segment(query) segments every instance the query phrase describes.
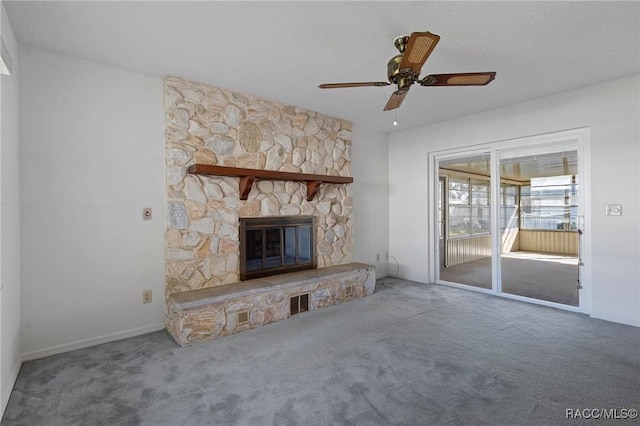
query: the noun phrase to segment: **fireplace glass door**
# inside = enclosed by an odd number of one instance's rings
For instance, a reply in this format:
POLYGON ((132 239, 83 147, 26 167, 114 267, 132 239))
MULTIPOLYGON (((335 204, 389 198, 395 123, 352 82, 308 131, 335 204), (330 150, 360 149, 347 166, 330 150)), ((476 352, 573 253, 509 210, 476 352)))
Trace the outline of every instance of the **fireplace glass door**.
POLYGON ((284 230, 284 254, 283 261, 284 265, 294 265, 296 262, 296 255, 297 227, 285 227, 284 230))
POLYGON ((315 247, 313 235, 314 223, 314 216, 295 216, 292 217, 240 218, 240 272, 241 280, 256 278, 316 267, 315 256, 315 247))
POLYGON ((272 268, 276 268, 281 266, 281 228, 264 228, 265 238, 265 268, 269 269, 272 268))
POLYGON ((298 244, 297 261, 300 263, 307 263, 313 261, 313 254, 312 237, 311 226, 298 226, 298 236, 297 240, 298 244))
POLYGON ((263 231, 259 229, 258 230, 252 229, 246 231, 246 264, 245 266, 247 271, 256 271, 264 268, 263 263, 263 231))

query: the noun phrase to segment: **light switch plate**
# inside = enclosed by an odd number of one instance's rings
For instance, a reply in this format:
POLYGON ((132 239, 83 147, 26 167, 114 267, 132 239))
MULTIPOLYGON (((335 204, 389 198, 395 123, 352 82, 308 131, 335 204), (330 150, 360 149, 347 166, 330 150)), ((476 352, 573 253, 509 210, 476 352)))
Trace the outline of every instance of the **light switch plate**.
POLYGON ((143 220, 151 220, 152 218, 152 209, 150 208, 143 208, 143 212, 142 217, 143 220))
POLYGON ((606 216, 621 216, 622 214, 622 205, 618 204, 609 204, 611 205, 606 205, 606 216))

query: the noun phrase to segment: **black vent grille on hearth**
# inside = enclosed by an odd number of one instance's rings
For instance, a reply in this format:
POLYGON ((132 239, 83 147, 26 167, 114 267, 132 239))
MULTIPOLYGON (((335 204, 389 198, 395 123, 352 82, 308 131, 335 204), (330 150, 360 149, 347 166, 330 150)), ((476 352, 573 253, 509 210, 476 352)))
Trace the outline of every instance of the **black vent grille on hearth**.
POLYGON ((290 316, 292 316, 302 312, 305 312, 309 310, 309 294, 302 294, 300 295, 292 296, 290 299, 290 316))

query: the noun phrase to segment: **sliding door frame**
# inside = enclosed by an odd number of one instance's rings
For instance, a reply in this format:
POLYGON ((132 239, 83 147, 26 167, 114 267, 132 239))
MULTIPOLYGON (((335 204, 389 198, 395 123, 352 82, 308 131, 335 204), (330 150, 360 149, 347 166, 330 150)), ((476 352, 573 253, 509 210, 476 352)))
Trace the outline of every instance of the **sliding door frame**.
POLYGON ((428 246, 428 274, 429 282, 480 292, 576 312, 590 313, 592 304, 591 281, 591 225, 590 214, 591 210, 590 191, 591 172, 590 163, 590 133, 589 128, 574 129, 525 137, 432 152, 428 153, 428 233, 429 237, 428 246), (508 152, 520 156, 550 149, 561 151, 577 150, 578 168, 577 182, 579 190, 578 197, 578 226, 583 232, 580 244, 580 257, 584 265, 580 267, 580 279, 582 287, 579 294, 579 303, 577 307, 505 293, 501 292, 501 257, 500 208, 500 154, 508 152), (453 158, 490 153, 491 159, 491 213, 492 257, 491 266, 492 286, 491 290, 440 280, 439 274, 440 270, 439 261, 440 257, 438 240, 439 234, 437 213, 439 170, 439 161, 453 158))

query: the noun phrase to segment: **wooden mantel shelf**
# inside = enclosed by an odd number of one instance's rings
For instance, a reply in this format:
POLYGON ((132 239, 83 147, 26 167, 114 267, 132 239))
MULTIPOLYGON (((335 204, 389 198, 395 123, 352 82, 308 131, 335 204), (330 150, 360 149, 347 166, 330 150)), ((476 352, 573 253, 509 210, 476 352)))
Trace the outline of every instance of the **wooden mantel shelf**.
POLYGON ((354 182, 352 177, 321 175, 298 173, 254 169, 240 168, 200 164, 193 164, 188 169, 189 174, 206 175, 236 177, 240 178, 239 184, 240 200, 246 200, 255 180, 276 180, 287 181, 306 182, 307 186, 307 200, 311 201, 319 190, 320 184, 325 183, 345 184, 354 182))

